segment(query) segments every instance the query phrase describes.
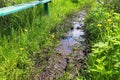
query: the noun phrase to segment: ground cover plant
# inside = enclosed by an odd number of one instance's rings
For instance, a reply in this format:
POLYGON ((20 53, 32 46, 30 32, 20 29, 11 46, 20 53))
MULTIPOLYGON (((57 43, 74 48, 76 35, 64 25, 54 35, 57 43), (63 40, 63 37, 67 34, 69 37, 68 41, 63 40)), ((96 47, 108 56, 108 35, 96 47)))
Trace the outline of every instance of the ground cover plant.
MULTIPOLYGON (((1 17, 0 18, 0 80, 29 80, 31 72, 32 72, 32 68, 34 64, 34 58, 36 57, 32 57, 37 54, 33 52, 35 52, 39 51, 40 53, 39 52, 40 57, 44 56, 42 52, 41 54, 42 48, 43 48, 49 45, 50 46, 54 45, 55 40, 56 38, 56 34, 55 36, 54 32, 50 33, 50 30, 54 28, 55 25, 59 23, 64 19, 66 18, 67 14, 71 14, 74 11, 78 10, 84 6, 85 5, 91 2, 93 0, 81 1, 83 0, 78 0, 78 3, 71 2, 73 1, 71 0, 52 0, 52 3, 50 3, 50 14, 49 16, 44 14, 43 10, 43 6, 39 6, 26 10, 13 14, 7 16, 1 17), (33 58, 30 58, 31 57, 33 58)), ((31 0, 14 0, 16 1, 8 0, 1 0, 0 5, 0 7, 12 5, 19 3, 23 3, 23 1, 26 2, 31 0), (11 2, 8 2, 9 1, 11 2)))
POLYGON ((87 17, 86 29, 88 33, 89 37, 90 44, 92 45, 92 53, 89 55, 88 60, 88 69, 84 72, 87 73, 85 77, 86 80, 120 80, 120 47, 120 15, 119 13, 115 13, 117 12, 115 8, 109 9, 108 10, 108 6, 106 7, 105 5, 97 3, 94 6, 89 13, 87 17))

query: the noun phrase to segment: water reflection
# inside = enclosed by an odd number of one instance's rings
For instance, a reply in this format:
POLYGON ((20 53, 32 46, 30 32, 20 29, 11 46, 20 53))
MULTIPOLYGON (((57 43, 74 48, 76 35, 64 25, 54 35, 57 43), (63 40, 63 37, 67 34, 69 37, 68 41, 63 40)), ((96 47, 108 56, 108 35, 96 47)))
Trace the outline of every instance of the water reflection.
POLYGON ((84 39, 85 34, 84 30, 81 28, 84 27, 85 14, 87 13, 83 12, 81 13, 72 21, 71 22, 72 26, 73 26, 72 30, 68 31, 68 34, 66 38, 62 39, 60 43, 61 43, 59 47, 58 46, 57 51, 63 54, 69 55, 72 51, 72 46, 77 45, 75 44, 79 44, 81 47, 82 43, 85 43, 85 37, 84 39))

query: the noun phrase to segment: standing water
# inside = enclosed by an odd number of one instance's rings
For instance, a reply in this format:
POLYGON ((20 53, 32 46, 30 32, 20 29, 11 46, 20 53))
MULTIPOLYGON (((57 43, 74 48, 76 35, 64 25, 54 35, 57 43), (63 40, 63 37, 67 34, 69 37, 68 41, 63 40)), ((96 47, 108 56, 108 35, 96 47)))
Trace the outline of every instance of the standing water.
POLYGON ((60 45, 57 49, 57 51, 63 54, 70 55, 68 54, 72 53, 73 49, 71 48, 76 45, 83 46, 83 45, 85 42, 85 33, 83 29, 84 25, 84 23, 86 12, 85 11, 81 11, 83 12, 79 12, 76 16, 75 14, 75 18, 72 19, 75 19, 71 21, 72 27, 71 29, 67 34, 66 38, 61 40, 61 44, 60 45))
MULTIPOLYGON (((66 21, 68 22, 64 24, 70 24, 71 24, 70 31, 69 31, 64 35, 68 35, 65 38, 60 40, 60 44, 56 49, 56 50, 58 54, 56 54, 50 57, 48 61, 48 65, 45 70, 41 73, 36 75, 35 78, 35 80, 58 80, 66 71, 70 73, 69 79, 73 80, 78 73, 79 70, 84 68, 86 67, 85 63, 86 57, 85 49, 86 47, 84 27, 85 24, 84 23, 86 12, 84 9, 83 11, 81 11, 76 14, 75 14, 66 21)), ((66 25, 65 25, 65 27, 69 27, 66 25)))

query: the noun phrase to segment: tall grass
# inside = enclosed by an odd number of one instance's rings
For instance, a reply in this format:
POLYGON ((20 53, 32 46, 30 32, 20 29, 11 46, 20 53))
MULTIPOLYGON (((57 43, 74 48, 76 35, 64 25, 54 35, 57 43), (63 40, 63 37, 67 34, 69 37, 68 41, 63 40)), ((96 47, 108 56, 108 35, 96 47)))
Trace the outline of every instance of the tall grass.
MULTIPOLYGON (((56 24, 60 23, 64 19, 66 18, 67 14, 69 14, 81 8, 85 5, 92 1, 92 0, 85 1, 81 0, 76 4, 77 3, 72 3, 72 1, 70 0, 52 0, 52 3, 50 3, 50 16, 45 15, 44 10, 43 12, 43 7, 42 5, 34 7, 34 8, 26 10, 16 13, 7 16, 1 17, 0 18, 0 80, 25 80, 29 79, 30 75, 32 71, 32 68, 34 64, 34 61, 28 56, 36 55, 32 53, 35 51, 39 51, 46 46, 50 45, 49 46, 54 44, 54 39, 51 39, 51 35, 55 32, 51 33, 50 34, 50 30, 54 28, 56 24)), ((21 3, 24 1, 20 0, 15 0, 14 3, 21 3)), ((14 5, 12 4, 7 2, 7 0, 6 0, 5 5, 5 6, 10 5, 14 5)), ((25 2, 29 1, 30 0, 25 0, 25 2)), ((42 53, 38 54, 41 55, 42 55, 42 53)), ((4 6, 3 4, 2 6, 4 6)))
POLYGON ((113 10, 109 10, 104 6, 101 4, 96 4, 89 13, 87 19, 87 25, 86 29, 87 29, 90 40, 90 42, 92 45, 92 52, 89 56, 88 63, 88 70, 84 71, 87 73, 85 77, 88 80, 120 80, 120 62, 120 30, 120 14, 117 13, 113 10))

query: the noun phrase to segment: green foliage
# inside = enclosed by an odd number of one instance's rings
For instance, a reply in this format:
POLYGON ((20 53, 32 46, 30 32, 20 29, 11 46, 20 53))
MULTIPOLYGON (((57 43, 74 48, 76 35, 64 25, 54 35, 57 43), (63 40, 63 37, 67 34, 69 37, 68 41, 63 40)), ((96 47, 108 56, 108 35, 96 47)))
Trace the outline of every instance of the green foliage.
POLYGON ((120 13, 120 4, 119 6, 120 0, 114 0, 109 4, 113 6, 111 6, 113 10, 114 9, 116 12, 120 13))
POLYGON ((88 65, 88 70, 85 72, 89 74, 86 77, 87 80, 120 80, 120 62, 120 31, 120 14, 116 13, 113 11, 108 11, 103 5, 99 4, 97 4, 90 12, 87 17, 87 26, 86 28, 88 32, 89 37, 91 38, 90 41, 91 42, 93 46, 92 47, 92 52, 89 56, 88 65))
MULTIPOLYGON (((43 11, 43 6, 39 6, 26 10, 13 14, 6 16, 0 18, 0 80, 29 80, 30 76, 34 63, 33 61, 35 57, 31 60, 32 59, 28 57, 31 56, 35 55, 37 54, 32 54, 36 51, 41 51, 42 49, 43 48, 49 45, 50 46, 54 45, 54 44, 56 40, 56 33, 55 35, 54 32, 50 33, 50 30, 54 28, 56 24, 58 24, 62 22, 62 20, 66 18, 67 14, 71 14, 74 11, 78 10, 84 6, 86 4, 90 3, 92 0, 81 2, 77 4, 72 3, 71 0, 52 0, 52 3, 50 3, 50 16, 45 15, 45 14, 43 11), (53 38, 53 34, 54 34, 54 40, 53 38)), ((7 2, 7 0, 3 0, 3 4, 1 7, 10 5, 14 5, 11 3, 7 2)), ((14 4, 26 2, 31 0, 15 0, 14 3, 14 4)), ((43 57, 43 53, 39 53, 39 56, 43 57)), ((9 0, 11 1, 13 0, 9 0)))
POLYGON ((110 10, 112 9, 113 10, 116 12, 120 13, 119 9, 120 11, 120 4, 119 6, 120 0, 95 0, 99 3, 102 4, 110 10))
POLYGON ((120 4, 119 6, 120 0, 110 0, 106 5, 109 9, 113 9, 114 11, 120 13, 120 4))

